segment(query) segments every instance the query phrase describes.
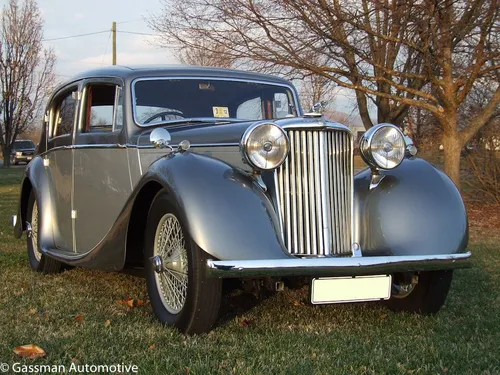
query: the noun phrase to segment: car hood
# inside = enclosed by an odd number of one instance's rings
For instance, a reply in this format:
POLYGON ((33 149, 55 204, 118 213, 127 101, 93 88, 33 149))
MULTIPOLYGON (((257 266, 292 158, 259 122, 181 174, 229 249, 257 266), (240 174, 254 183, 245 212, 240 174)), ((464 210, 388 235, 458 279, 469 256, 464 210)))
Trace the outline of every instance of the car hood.
MULTIPOLYGON (((175 145, 183 140, 187 140, 193 145, 234 145, 239 144, 244 132, 251 126, 259 121, 247 121, 243 122, 221 123, 217 124, 205 123, 170 125, 162 126, 169 131, 172 139, 171 144, 175 145)), ((296 117, 271 121, 284 128, 291 127, 299 128, 303 127, 305 128, 316 127, 327 124, 332 124, 343 129, 350 131, 347 127, 341 124, 327 121, 322 118, 313 118, 296 117)), ((145 129, 137 135, 136 141, 138 146, 147 146, 151 145, 149 138, 150 133, 153 129, 161 126, 145 129)), ((135 143, 133 139, 131 143, 135 143)))

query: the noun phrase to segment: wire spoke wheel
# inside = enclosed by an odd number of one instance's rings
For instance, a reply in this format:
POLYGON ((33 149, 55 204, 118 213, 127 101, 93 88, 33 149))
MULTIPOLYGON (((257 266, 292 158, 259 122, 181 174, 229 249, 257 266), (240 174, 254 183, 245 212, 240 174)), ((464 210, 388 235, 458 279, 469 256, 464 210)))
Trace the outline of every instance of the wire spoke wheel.
POLYGON ((208 332, 217 319, 222 290, 222 280, 215 278, 207 278, 206 267, 208 256, 196 243, 191 237, 174 200, 166 191, 162 190, 156 194, 149 210, 146 224, 144 254, 144 260, 148 292, 153 312, 162 323, 176 327, 180 332, 190 334, 208 332))
POLYGON ((178 314, 182 309, 186 302, 188 287, 188 256, 186 248, 185 240, 180 223, 176 216, 170 213, 166 213, 160 220, 157 226, 154 245, 154 256, 159 255, 162 259, 163 267, 162 272, 155 273, 155 279, 160 295, 161 300, 165 308, 172 314, 178 314))
POLYGON ((40 262, 42 254, 41 253, 39 249, 38 242, 38 207, 36 201, 35 201, 33 206, 31 218, 31 238, 33 249, 33 253, 37 261, 40 262))
POLYGON ((392 298, 405 298, 410 295, 415 288, 416 284, 412 283, 393 283, 392 288, 392 298))

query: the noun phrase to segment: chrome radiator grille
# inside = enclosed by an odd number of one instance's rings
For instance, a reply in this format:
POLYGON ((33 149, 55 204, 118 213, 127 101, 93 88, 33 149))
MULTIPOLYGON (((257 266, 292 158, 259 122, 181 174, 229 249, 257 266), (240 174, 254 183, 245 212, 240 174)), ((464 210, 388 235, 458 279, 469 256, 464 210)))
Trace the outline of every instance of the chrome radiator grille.
POLYGON ((285 245, 291 254, 325 256, 351 253, 352 182, 353 178, 352 167, 352 148, 351 135, 346 131, 336 129, 306 130, 288 130, 290 142, 290 155, 276 173, 277 195, 285 245))

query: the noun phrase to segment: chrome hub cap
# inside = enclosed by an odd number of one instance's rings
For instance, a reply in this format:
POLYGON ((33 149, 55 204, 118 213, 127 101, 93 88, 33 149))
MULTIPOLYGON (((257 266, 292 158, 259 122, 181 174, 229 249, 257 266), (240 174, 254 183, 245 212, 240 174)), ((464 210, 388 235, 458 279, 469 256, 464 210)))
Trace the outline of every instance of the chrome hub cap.
POLYGON ((393 282, 392 287, 392 297, 395 298, 405 298, 412 293, 418 283, 418 277, 417 275, 413 275, 409 280, 402 282, 393 282))
POLYGON ((33 251, 35 258, 38 262, 41 260, 41 253, 38 246, 38 210, 37 203, 35 200, 32 211, 31 224, 31 230, 29 236, 31 237, 32 243, 33 251))
POLYGON ((163 216, 159 222, 156 230, 153 257, 149 259, 153 265, 156 284, 163 304, 168 311, 173 314, 179 313, 182 309, 186 301, 187 294, 188 274, 188 264, 187 251, 185 248, 185 241, 180 224, 175 215, 168 213, 163 216))

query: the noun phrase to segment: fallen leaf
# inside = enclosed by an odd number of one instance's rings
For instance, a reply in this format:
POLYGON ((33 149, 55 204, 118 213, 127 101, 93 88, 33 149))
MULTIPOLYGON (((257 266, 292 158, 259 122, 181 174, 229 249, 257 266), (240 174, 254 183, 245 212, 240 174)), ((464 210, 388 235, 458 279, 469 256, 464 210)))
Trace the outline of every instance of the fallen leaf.
POLYGON ((253 323, 250 320, 244 319, 241 321, 240 322, 240 326, 245 327, 247 327, 251 325, 253 323))
POLYGON ((384 319, 389 315, 387 314, 382 314, 380 317, 380 319, 384 319))
POLYGON ((106 319, 105 325, 106 327, 110 326, 111 323, 109 319, 107 321, 106 319))
POLYGON ((33 344, 28 344, 30 345, 25 345, 16 347, 13 349, 14 353, 24 358, 33 359, 44 357, 46 356, 46 352, 41 348, 33 344))
POLYGON ((75 316, 75 321, 79 322, 83 322, 84 320, 84 316, 81 314, 77 314, 79 315, 75 316))
POLYGON ((311 358, 315 359, 317 357, 316 353, 313 353, 311 356, 311 358))
POLYGON ((49 313, 47 312, 45 312, 45 321, 48 321, 49 319, 49 313))
POLYGON ((443 370, 444 373, 447 373, 449 370, 446 366, 443 370))
POLYGON ((33 315, 37 313, 37 309, 35 308, 31 308, 27 311, 29 311, 29 314, 33 315))
POLYGON ((153 350, 156 349, 156 344, 153 344, 149 346, 149 350, 153 350))
POLYGON ((134 300, 129 298, 125 300, 118 300, 119 305, 120 304, 129 306, 131 309, 134 305, 134 300))
POLYGON ((146 305, 146 302, 143 300, 137 300, 136 302, 136 306, 138 306, 138 307, 146 305))
POLYGON ((303 306, 304 304, 303 302, 295 300, 294 303, 295 306, 303 306))
POLYGON ((184 374, 188 374, 192 371, 191 370, 190 368, 186 368, 184 371, 184 374))

